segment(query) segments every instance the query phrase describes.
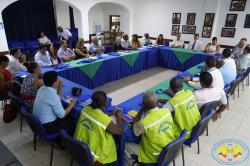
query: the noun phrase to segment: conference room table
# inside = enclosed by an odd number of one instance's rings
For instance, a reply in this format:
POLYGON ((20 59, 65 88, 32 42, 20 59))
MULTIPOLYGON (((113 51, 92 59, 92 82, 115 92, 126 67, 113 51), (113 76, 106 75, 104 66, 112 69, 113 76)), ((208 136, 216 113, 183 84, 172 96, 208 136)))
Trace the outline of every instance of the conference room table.
MULTIPOLYGON (((125 166, 126 165, 125 160, 125 146, 126 142, 131 142, 137 144, 141 143, 140 142, 140 137, 136 137, 133 132, 132 125, 129 123, 124 123, 123 126, 123 133, 119 141, 119 163, 121 166, 125 166)), ((129 111, 133 111, 138 112, 142 106, 142 103, 144 92, 133 97, 128 100, 121 103, 122 104, 117 105, 117 107, 122 108, 122 113, 127 115, 129 111)), ((157 98, 159 99, 163 99, 168 100, 172 97, 164 93, 162 93, 162 90, 167 90, 169 87, 170 79, 168 79, 158 84, 147 90, 145 91, 148 92, 154 92, 157 94, 157 98)), ((175 76, 179 78, 190 77, 198 77, 201 70, 204 69, 204 63, 199 63, 201 64, 196 65, 189 69, 183 72, 179 73, 175 76)), ((183 82, 184 91, 185 90, 189 90, 194 91, 194 89, 185 82, 183 82)))
MULTIPOLYGON (((64 107, 66 107, 68 106, 71 99, 76 98, 77 100, 76 104, 75 105, 70 113, 70 117, 71 116, 75 126, 80 116, 81 111, 85 106, 89 105, 92 100, 91 99, 92 93, 93 95, 92 90, 89 89, 71 81, 61 77, 58 78, 63 81, 63 85, 62 92, 61 100, 64 107), (74 88, 78 88, 83 90, 79 96, 75 96, 72 94, 72 90, 74 88)), ((21 80, 29 73, 26 71, 21 71, 16 74, 16 79, 17 77, 20 81, 21 80)), ((111 107, 112 99, 108 97, 107 106, 106 110, 107 109, 111 107)), ((50 71, 54 68, 48 67, 47 68, 43 68, 43 72, 50 71)))
POLYGON ((126 77, 140 72, 144 70, 150 69, 158 66, 179 71, 183 71, 204 61, 208 55, 212 55, 201 52, 187 50, 179 48, 171 48, 164 46, 147 46, 149 47, 144 47, 137 50, 133 50, 121 52, 111 52, 107 54, 103 54, 94 58, 83 59, 75 60, 70 62, 62 63, 55 67, 43 67, 42 70, 44 72, 53 70, 57 71, 58 75, 71 81, 88 88, 93 89, 100 86, 113 81, 121 79, 126 77))

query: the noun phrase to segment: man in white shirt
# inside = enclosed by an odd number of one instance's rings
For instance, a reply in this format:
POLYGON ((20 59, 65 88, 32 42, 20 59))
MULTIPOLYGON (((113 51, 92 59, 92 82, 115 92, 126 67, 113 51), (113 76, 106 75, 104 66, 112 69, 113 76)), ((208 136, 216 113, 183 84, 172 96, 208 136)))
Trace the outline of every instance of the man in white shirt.
POLYGON ((121 44, 123 48, 127 50, 127 49, 131 48, 131 47, 128 35, 126 34, 124 34, 123 37, 121 44))
POLYGON ((245 46, 246 48, 247 43, 247 39, 246 38, 242 38, 239 42, 234 48, 232 52, 231 57, 236 59, 240 57, 243 53, 245 46))
POLYGON ((13 75, 15 76, 18 71, 22 70, 26 70, 26 68, 23 64, 19 62, 19 59, 22 55, 21 51, 19 49, 15 48, 11 50, 10 53, 11 56, 7 57, 9 58, 9 64, 7 68, 6 69, 10 71, 12 74, 13 75))
POLYGON ((59 49, 57 54, 59 59, 62 61, 60 62, 66 62, 74 60, 76 57, 75 53, 69 48, 67 48, 67 42, 64 40, 61 41, 61 45, 60 49, 59 49))
POLYGON ((242 56, 238 58, 237 62, 238 62, 237 66, 238 70, 244 70, 248 68, 249 66, 250 68, 250 46, 246 46, 244 49, 243 55, 242 56))
POLYGON ((212 75, 208 72, 202 72, 199 78, 200 79, 200 83, 202 87, 203 88, 194 92, 194 93, 197 103, 200 109, 204 104, 215 101, 220 101, 221 103, 220 107, 219 108, 213 116, 213 120, 217 120, 220 115, 227 107, 227 98, 225 93, 222 89, 215 87, 212 86, 213 79, 212 75))
POLYGON ((64 28, 63 28, 59 26, 58 28, 59 36, 60 40, 66 40, 68 44, 68 47, 72 49, 73 47, 72 43, 73 45, 73 41, 72 34, 68 29, 64 28))
POLYGON ((142 44, 145 46, 152 45, 152 42, 148 33, 145 33, 143 39, 142 40, 142 44))
MULTIPOLYGON (((213 78, 213 81, 212 86, 215 87, 219 88, 223 90, 224 88, 224 81, 221 73, 219 69, 216 68, 216 61, 214 57, 210 56, 208 56, 205 63, 205 68, 206 68, 205 70, 211 74, 213 78)), ((184 80, 188 82, 188 84, 194 88, 195 89, 200 89, 202 88, 200 83, 199 78, 193 78, 185 77, 184 80)))
POLYGON ((174 39, 172 44, 171 47, 174 48, 183 48, 184 44, 184 42, 181 38, 181 33, 177 33, 176 35, 176 39, 174 39))
POLYGON ((50 66, 52 65, 52 63, 50 55, 48 51, 47 50, 47 46, 43 44, 42 43, 39 47, 39 49, 35 56, 35 62, 38 63, 41 67, 50 66))
POLYGON ((202 50, 202 43, 199 39, 199 34, 195 34, 194 36, 194 40, 193 41, 189 43, 188 49, 191 50, 202 50))
POLYGON ((93 37, 92 40, 92 42, 89 46, 89 51, 91 54, 92 55, 103 54, 105 50, 105 49, 102 45, 98 43, 98 41, 97 37, 93 37))

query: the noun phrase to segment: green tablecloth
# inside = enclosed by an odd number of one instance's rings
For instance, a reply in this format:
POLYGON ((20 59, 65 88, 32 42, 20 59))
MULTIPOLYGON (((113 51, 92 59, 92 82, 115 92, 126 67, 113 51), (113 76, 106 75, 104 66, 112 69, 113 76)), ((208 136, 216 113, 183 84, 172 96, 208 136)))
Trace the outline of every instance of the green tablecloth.
POLYGON ((171 49, 174 53, 179 61, 182 63, 186 62, 187 60, 196 55, 199 53, 201 53, 201 51, 185 50, 187 49, 179 48, 171 48, 171 49))
MULTIPOLYGON (((166 90, 169 88, 170 80, 166 80, 164 81, 148 90, 148 91, 155 92, 159 89, 166 90)), ((169 95, 165 94, 157 94, 157 97, 161 99, 167 99, 167 100, 171 98, 169 95)), ((189 90, 194 91, 194 88, 193 88, 187 84, 188 83, 183 82, 183 86, 185 90, 189 90)))
POLYGON ((79 63, 79 64, 77 63, 83 60, 81 59, 79 60, 77 60, 69 62, 68 63, 70 67, 76 67, 81 68, 79 69, 83 72, 91 79, 93 78, 103 62, 103 60, 98 60, 94 62, 90 63, 79 63))
POLYGON ((137 60, 139 53, 138 51, 134 51, 132 52, 128 53, 124 53, 120 56, 132 67, 133 67, 136 60, 137 60))
POLYGON ((200 63, 202 64, 199 64, 187 70, 187 72, 193 75, 194 75, 200 72, 201 70, 201 69, 197 67, 199 66, 204 66, 204 63, 200 63))

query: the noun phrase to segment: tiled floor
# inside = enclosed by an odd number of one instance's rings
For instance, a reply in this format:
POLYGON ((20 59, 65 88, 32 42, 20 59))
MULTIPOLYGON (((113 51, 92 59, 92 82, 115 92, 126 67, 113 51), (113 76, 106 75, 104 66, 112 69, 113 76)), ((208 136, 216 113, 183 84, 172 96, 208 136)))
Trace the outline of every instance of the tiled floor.
MULTIPOLYGON (((250 87, 246 87, 244 91, 240 91, 240 98, 236 98, 235 100, 230 99, 230 110, 226 110, 222 115, 222 118, 217 122, 210 122, 209 127, 209 136, 201 136, 200 141, 201 153, 197 155, 197 147, 195 143, 191 148, 185 146, 185 156, 186 166, 220 166, 211 156, 211 151, 214 144, 223 139, 231 138, 235 138, 240 140, 247 144, 250 148, 250 99, 250 87)), ((33 150, 33 136, 31 131, 24 122, 23 132, 21 134, 19 130, 20 124, 20 118, 18 117, 15 121, 9 124, 4 124, 2 120, 0 120, 0 138, 18 158, 22 162, 24 166, 48 166, 49 162, 50 146, 45 142, 38 140, 36 153, 33 150)), ((160 82, 177 74, 175 71, 168 70, 160 68, 154 68, 154 69, 142 72, 128 78, 110 83, 104 86, 97 88, 99 90, 105 90, 113 100, 113 104, 117 104, 130 98, 146 90, 160 82)), ((64 151, 55 150, 53 166, 69 166, 69 155, 64 151)), ((179 154, 176 161, 176 166, 182 166, 182 161, 179 154)), ((249 158, 240 166, 249 166, 250 164, 249 158)), ((2 111, 0 111, 0 119, 2 119, 2 111)))

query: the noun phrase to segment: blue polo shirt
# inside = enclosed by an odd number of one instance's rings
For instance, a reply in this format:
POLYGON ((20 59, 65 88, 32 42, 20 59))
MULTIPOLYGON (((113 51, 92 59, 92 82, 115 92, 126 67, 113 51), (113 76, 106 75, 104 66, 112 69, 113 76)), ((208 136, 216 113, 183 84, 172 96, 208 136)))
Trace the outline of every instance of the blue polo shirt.
POLYGON ((33 108, 33 115, 37 118, 38 118, 42 125, 43 124, 49 123, 54 121, 58 118, 63 118, 65 115, 65 111, 62 105, 61 100, 57 93, 57 90, 51 87, 42 86, 38 91, 35 100, 33 108))

